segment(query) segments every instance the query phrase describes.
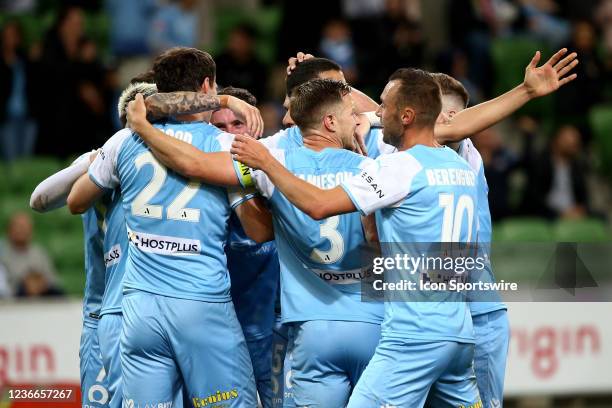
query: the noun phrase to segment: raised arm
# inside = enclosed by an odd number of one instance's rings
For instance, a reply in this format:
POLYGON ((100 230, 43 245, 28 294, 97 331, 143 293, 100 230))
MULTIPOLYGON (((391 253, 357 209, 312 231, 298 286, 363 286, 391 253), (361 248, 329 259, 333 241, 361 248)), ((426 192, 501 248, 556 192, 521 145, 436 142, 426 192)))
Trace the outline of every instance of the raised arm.
POLYGON ((174 116, 216 110, 222 108, 227 108, 234 112, 237 116, 244 120, 251 136, 258 138, 263 134, 263 120, 259 111, 257 108, 235 97, 227 95, 214 96, 206 94, 202 92, 175 92, 173 93, 158 93, 147 97, 146 102, 147 116, 152 121, 174 116))
POLYGON ((246 136, 237 135, 232 146, 231 152, 236 160, 254 169, 260 169, 265 172, 270 180, 286 197, 290 201, 302 211, 314 219, 319 220, 335 215, 356 211, 354 204, 342 187, 336 187, 332 189, 321 189, 302 180, 294 175, 272 156, 268 150, 259 142, 246 136))
POLYGON ((578 63, 577 54, 573 53, 563 58, 568 51, 564 48, 557 52, 542 67, 537 67, 541 57, 540 51, 537 51, 530 63, 526 68, 524 82, 513 89, 498 97, 457 113, 449 123, 436 125, 435 130, 435 135, 438 142, 443 144, 460 141, 495 124, 509 116, 528 102, 533 99, 550 94, 576 78, 576 74, 567 75, 578 63))
POLYGON ((37 212, 45 212, 65 206, 67 203, 67 198, 73 185, 79 177, 86 173, 89 165, 97 153, 96 151, 84 154, 77 159, 72 165, 52 175, 40 183, 32 193, 30 200, 30 207, 37 212))
POLYGON ((206 153, 189 144, 169 136, 151 125, 146 118, 146 110, 142 95, 138 94, 134 100, 128 104, 127 115, 129 127, 140 136, 151 149, 153 153, 162 164, 188 178, 198 179, 207 183, 225 186, 236 186, 240 184, 235 172, 231 155, 227 152, 206 153))

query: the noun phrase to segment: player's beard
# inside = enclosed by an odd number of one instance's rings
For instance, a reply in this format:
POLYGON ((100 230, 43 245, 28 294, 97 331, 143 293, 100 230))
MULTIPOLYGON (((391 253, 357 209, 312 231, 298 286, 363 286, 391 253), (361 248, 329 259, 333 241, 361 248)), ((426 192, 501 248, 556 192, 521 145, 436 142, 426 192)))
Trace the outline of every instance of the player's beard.
POLYGON ((397 120, 389 120, 383 123, 383 142, 393 146, 399 149, 402 142, 403 131, 403 127, 401 121, 397 120))

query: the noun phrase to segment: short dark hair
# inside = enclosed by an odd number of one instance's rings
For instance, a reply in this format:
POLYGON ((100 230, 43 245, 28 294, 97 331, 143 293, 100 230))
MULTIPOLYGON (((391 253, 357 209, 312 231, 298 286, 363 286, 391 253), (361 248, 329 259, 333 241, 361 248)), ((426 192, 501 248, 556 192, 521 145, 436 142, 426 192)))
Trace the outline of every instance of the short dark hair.
POLYGON ((331 105, 342 102, 342 98, 346 95, 351 92, 351 87, 347 84, 343 82, 329 79, 313 79, 295 88, 291 94, 290 103, 291 116, 297 126, 303 129, 308 129, 317 128, 324 115, 326 114, 326 109, 331 105))
POLYGON ((130 84, 143 83, 155 83, 154 72, 153 70, 148 70, 150 71, 143 72, 135 76, 130 80, 130 84))
POLYGON ((194 48, 182 47, 174 47, 164 52, 155 59, 153 66, 154 78, 159 92, 196 91, 200 90, 203 80, 208 77, 212 82, 215 79, 216 67, 215 63, 211 55, 205 52, 194 48))
POLYGON ((463 103, 463 107, 467 107, 469 102, 469 94, 468 92, 461 82, 450 76, 446 74, 442 73, 432 73, 433 78, 437 82, 440 89, 442 95, 451 95, 460 98, 463 103))
POLYGON ((218 95, 227 95, 235 97, 253 106, 257 106, 257 101, 256 97, 247 90, 243 88, 239 88, 230 86, 228 86, 218 91, 218 95))
POLYGON ((400 110, 407 106, 414 108, 417 112, 416 118, 414 124, 420 127, 433 127, 441 111, 441 97, 440 88, 430 73, 419 69, 406 68, 402 68, 397 70, 390 76, 389 81, 399 81, 400 85, 396 94, 396 100, 391 102, 397 105, 400 110))
POLYGON ((290 96, 295 88, 313 79, 317 78, 320 73, 328 71, 341 71, 341 67, 334 61, 324 58, 310 58, 298 64, 291 74, 287 76, 286 83, 286 90, 287 96, 290 96))

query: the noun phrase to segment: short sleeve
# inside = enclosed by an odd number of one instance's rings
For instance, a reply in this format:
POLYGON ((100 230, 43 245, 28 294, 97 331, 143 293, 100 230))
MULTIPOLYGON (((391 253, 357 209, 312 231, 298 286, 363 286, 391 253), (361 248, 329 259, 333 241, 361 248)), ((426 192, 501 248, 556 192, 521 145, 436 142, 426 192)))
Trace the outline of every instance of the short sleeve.
POLYGON ((119 185, 119 180, 117 170, 117 160, 121 147, 125 141, 132 133, 129 129, 122 129, 110 138, 101 149, 98 155, 89 168, 89 177, 95 184, 102 188, 109 189, 113 189, 119 185))
POLYGON ((381 156, 375 160, 367 160, 365 166, 361 172, 341 184, 342 188, 346 191, 356 208, 364 215, 371 214, 377 210, 397 204, 410 194, 413 179, 422 169, 421 165, 413 156, 405 151, 381 156))

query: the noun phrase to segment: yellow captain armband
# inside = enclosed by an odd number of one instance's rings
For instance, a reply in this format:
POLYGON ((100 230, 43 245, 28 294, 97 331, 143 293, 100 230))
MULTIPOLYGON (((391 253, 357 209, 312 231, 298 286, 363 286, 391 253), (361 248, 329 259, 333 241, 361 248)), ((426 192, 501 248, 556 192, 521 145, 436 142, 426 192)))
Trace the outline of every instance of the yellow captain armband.
POLYGON ((242 187, 246 188, 254 186, 252 175, 252 169, 244 164, 235 160, 234 161, 234 166, 237 176, 242 187))

